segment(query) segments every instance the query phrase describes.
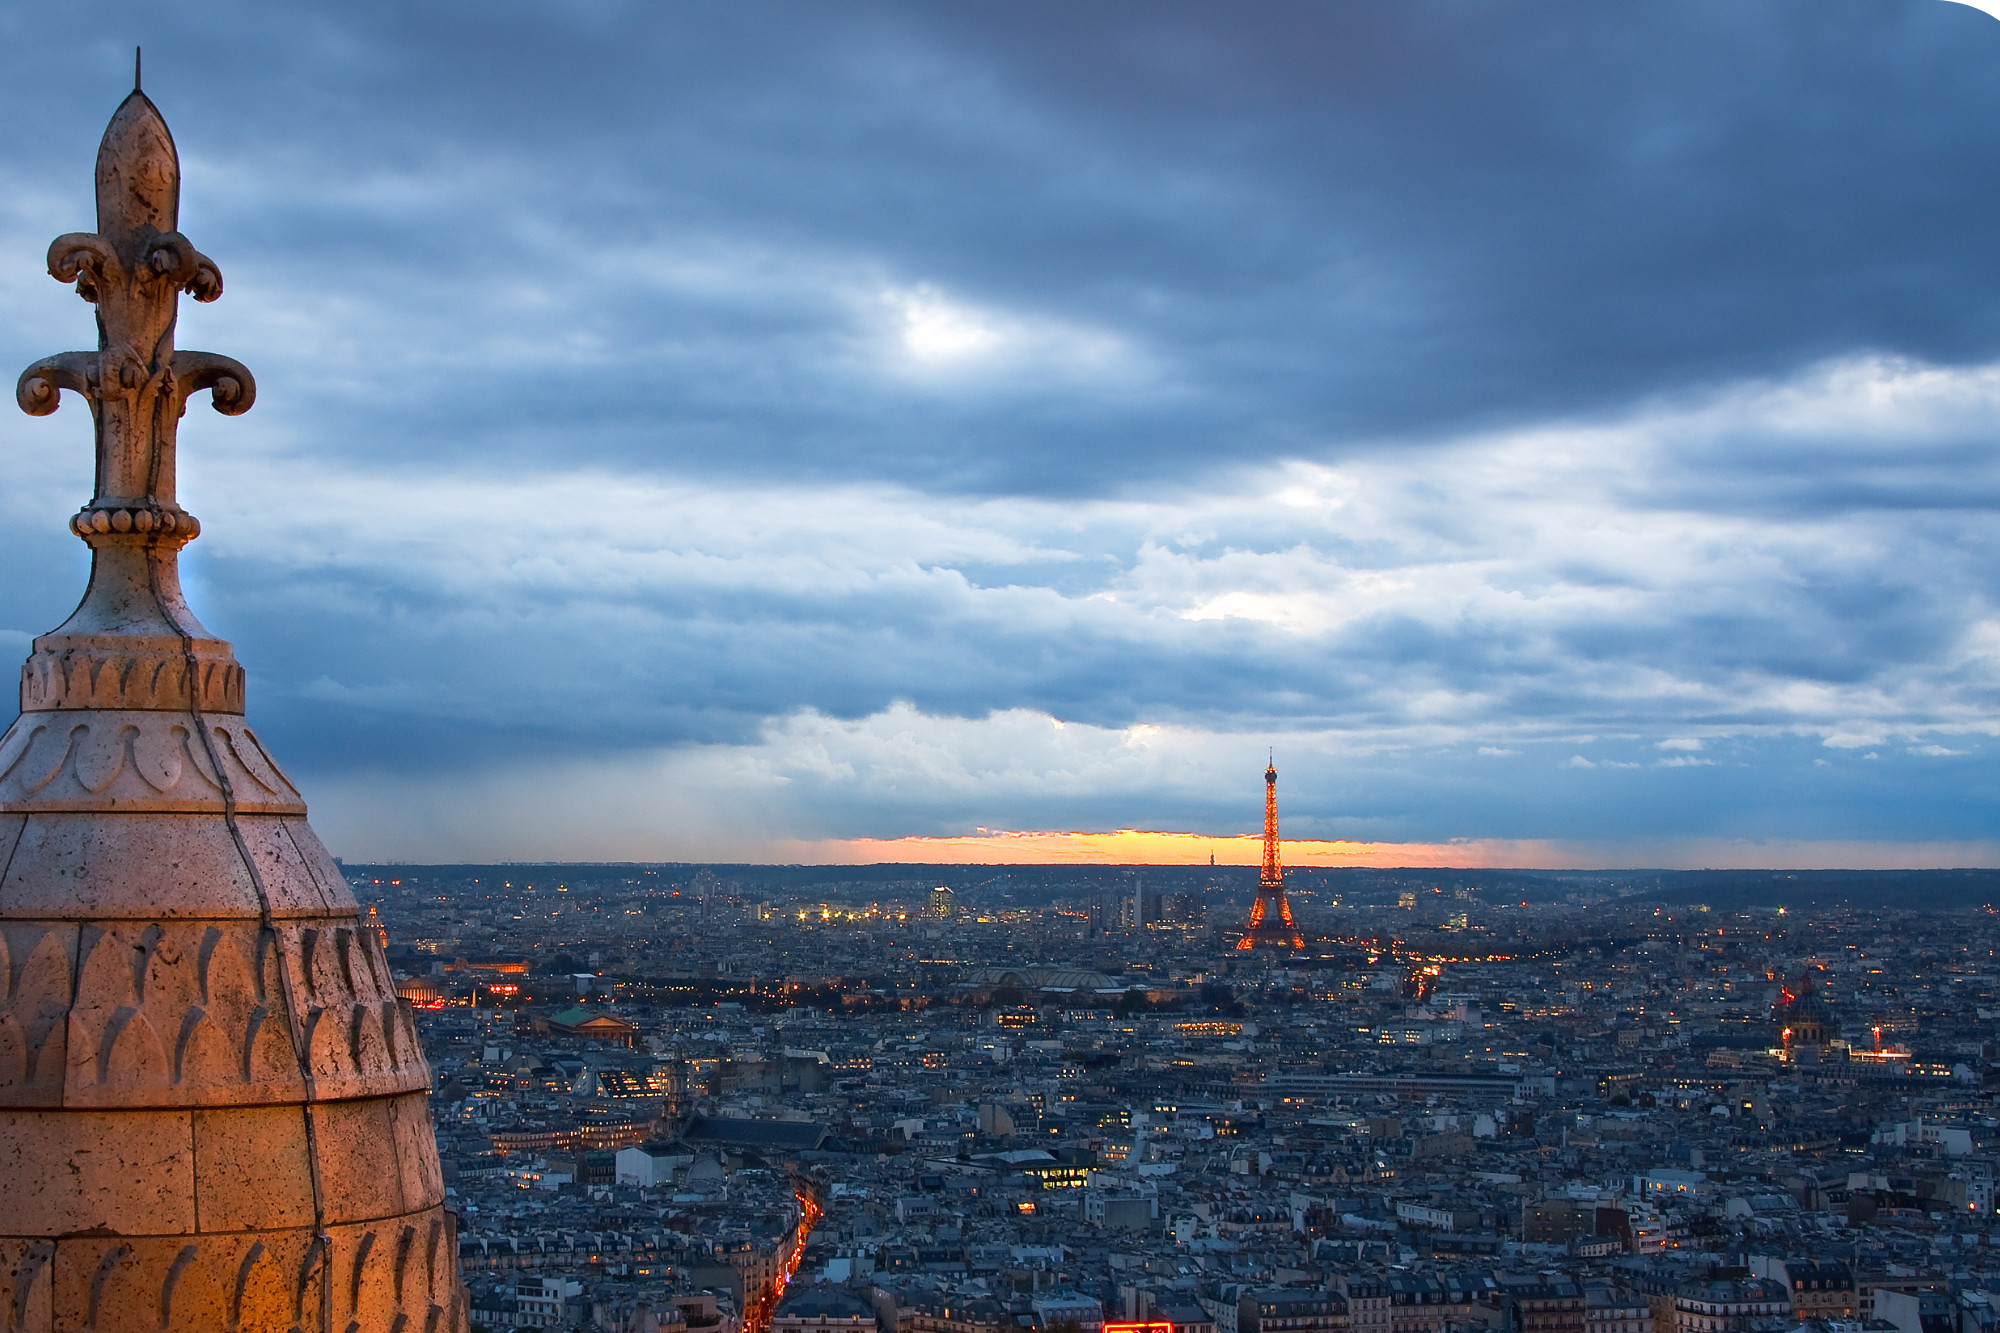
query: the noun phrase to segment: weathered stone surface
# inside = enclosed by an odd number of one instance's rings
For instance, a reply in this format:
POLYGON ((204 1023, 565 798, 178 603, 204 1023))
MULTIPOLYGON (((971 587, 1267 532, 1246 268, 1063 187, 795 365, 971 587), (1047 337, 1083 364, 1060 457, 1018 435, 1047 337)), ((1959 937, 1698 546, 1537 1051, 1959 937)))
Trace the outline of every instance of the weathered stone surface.
POLYGON ((348 885, 335 862, 318 837, 303 818, 289 818, 280 821, 289 834, 309 874, 325 895, 331 909, 337 912, 358 906, 348 885))
POLYGON ((109 916, 129 919, 218 918, 254 921, 261 917, 257 887, 223 819, 190 819, 156 815, 101 817, 79 814, 29 816, 0 884, 0 919, 89 919, 109 916))
POLYGON ((427 1096, 400 1096, 391 1101, 395 1153, 406 1196, 412 1208, 443 1203, 445 1188, 427 1096))
MULTIPOLYGON (((311 831, 303 819, 239 815, 235 825, 250 866, 264 887, 273 917, 343 915, 358 913, 358 906, 349 888, 336 870, 330 883, 315 875, 297 836, 297 830, 311 831)), ((323 854, 316 836, 307 845, 323 854)))
MULTIPOLYGON (((232 826, 223 819, 192 820, 157 814, 106 816, 63 813, 26 816, 12 835, 13 847, 0 880, 0 918, 71 919, 106 916, 260 919, 267 910, 276 919, 356 914, 359 907, 304 820, 240 814, 232 826)), ((0 826, 0 847, 9 841, 9 830, 0 826)))
POLYGON ((93 551, 93 577, 82 603, 61 628, 38 639, 22 675, 22 714, 0 739, 0 1330, 459 1333, 467 1314, 427 1105, 430 1074, 386 963, 338 869, 304 820, 305 803, 242 719, 245 680, 228 644, 204 630, 181 594, 175 557, 200 527, 174 500, 174 429, 190 395, 207 389, 225 415, 244 411, 255 397, 250 372, 228 358, 172 348, 176 295, 219 296, 221 274, 176 231, 178 168, 170 135, 152 104, 135 91, 114 117, 99 154, 99 232, 57 238, 49 270, 99 307, 100 349, 46 357, 22 374, 16 398, 34 416, 53 412, 63 389, 89 397, 99 424, 98 492, 70 524, 93 551))
POLYGON ((6 1214, 0 1227, 19 1238, 59 1236, 100 1229, 119 1234, 183 1234, 194 1230, 192 1127, 190 1113, 183 1111, 80 1111, 0 1109, 0 1178, 8 1181, 6 1214))
POLYGON ((385 1098, 361 1101, 323 1103, 313 1107, 320 1158, 324 1210, 331 1221, 366 1221, 392 1216, 440 1202, 422 1197, 405 1201, 405 1182, 395 1164, 394 1147, 395 1120, 391 1106, 385 1098))
POLYGON ((240 718, 137 709, 25 712, 0 737, 0 812, 80 811, 222 813, 226 806, 238 814, 304 815, 305 803, 240 718))
POLYGON ((12 1323, 0 1324, 12 1333, 49 1333, 54 1328, 53 1271, 56 1243, 48 1240, 0 1240, 0 1313, 12 1323))
POLYGON ((207 639, 185 646, 179 638, 144 639, 109 635, 48 635, 37 640, 34 654, 22 670, 21 705, 24 712, 64 709, 160 709, 241 715, 244 710, 245 673, 230 655, 228 643, 207 639))
POLYGON ((304 1106, 290 1105, 204 1109, 193 1113, 197 1229, 204 1232, 311 1226, 315 1217, 311 1162, 307 1147, 304 1106))
POLYGON ((377 1097, 428 1090, 430 1077, 409 1015, 397 1001, 376 940, 350 916, 266 927, 252 920, 0 921, 0 1105, 53 1107, 246 1105, 305 1099, 307 1076, 291 1044, 286 1002, 301 1018, 314 1094, 327 1098, 377 1097))
POLYGON ((67 1022, 79 928, 72 923, 45 922, 0 922, 0 983, 6 986, 5 1004, 0 1004, 0 1106, 61 1106, 66 1069, 67 1022))
POLYGON ((19 1271, 28 1297, 29 1330, 137 1329, 195 1332, 287 1333, 294 1329, 462 1332, 465 1326, 448 1257, 455 1246, 451 1227, 435 1213, 384 1219, 376 1223, 328 1227, 323 1241, 308 1231, 221 1233, 192 1237, 85 1237, 38 1243, 20 1260, 11 1260, 14 1250, 0 1248, 0 1284, 19 1271), (441 1252, 447 1266, 435 1267, 431 1257, 441 1252))

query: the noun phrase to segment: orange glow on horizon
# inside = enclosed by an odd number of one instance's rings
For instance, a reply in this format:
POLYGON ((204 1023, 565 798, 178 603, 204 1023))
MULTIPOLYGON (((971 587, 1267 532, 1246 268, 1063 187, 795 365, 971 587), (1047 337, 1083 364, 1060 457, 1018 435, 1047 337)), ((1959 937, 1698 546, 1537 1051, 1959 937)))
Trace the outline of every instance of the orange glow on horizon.
MULTIPOLYGON (((1295 868, 1371 867, 1556 870, 1675 869, 1718 867, 1777 869, 1908 869, 2000 864, 2000 839, 1979 843, 1812 842, 1697 839, 1633 844, 1481 837, 1429 842, 1282 840, 1284 862, 1295 868)), ((776 838, 732 846, 720 859, 784 864, 851 865, 879 863, 1003 865, 1007 864, 1202 865, 1213 855, 1218 866, 1255 867, 1261 864, 1262 838, 1251 833, 1217 836, 1182 831, 1127 829, 1108 831, 981 829, 960 835, 877 838, 776 838)), ((663 859, 702 860, 719 854, 678 848, 663 859)), ((652 848, 641 859, 665 856, 652 848)))
MULTIPOLYGON (((1123 829, 1110 832, 1060 831, 991 831, 944 837, 865 838, 794 844, 797 855, 843 863, 896 862, 931 863, 1037 863, 1202 865, 1212 857, 1217 866, 1258 867, 1263 861, 1263 838, 1254 834, 1216 836, 1187 832, 1123 829)), ((1544 844, 1447 843, 1433 844, 1286 839, 1281 844, 1284 863, 1290 867, 1422 865, 1474 867, 1493 864, 1500 846, 1513 853, 1499 852, 1498 859, 1521 865, 1520 855, 1546 849, 1544 844)))

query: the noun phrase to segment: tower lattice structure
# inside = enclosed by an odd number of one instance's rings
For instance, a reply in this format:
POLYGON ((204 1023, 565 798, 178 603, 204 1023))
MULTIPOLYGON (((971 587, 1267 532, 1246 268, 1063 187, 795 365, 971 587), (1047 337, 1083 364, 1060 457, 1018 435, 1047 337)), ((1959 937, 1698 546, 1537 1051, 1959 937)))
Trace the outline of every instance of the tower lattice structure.
POLYGON ((1263 853, 1258 895, 1237 947, 1246 951, 1261 946, 1292 949, 1303 948, 1303 940, 1298 932, 1285 894, 1281 861, 1276 794, 1277 773, 1273 762, 1268 765, 1265 775, 1266 790, 1263 853))

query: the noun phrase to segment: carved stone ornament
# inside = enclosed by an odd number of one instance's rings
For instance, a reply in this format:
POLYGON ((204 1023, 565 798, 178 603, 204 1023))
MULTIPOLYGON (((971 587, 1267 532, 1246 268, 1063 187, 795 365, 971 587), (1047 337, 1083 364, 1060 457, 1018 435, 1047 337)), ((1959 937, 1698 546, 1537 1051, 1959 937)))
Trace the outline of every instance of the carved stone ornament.
POLYGON ((176 429, 190 397, 204 391, 224 416, 247 411, 256 396, 251 373, 231 358, 173 348, 178 297, 213 300, 223 292, 220 271, 178 232, 179 165, 173 139, 155 106, 136 88, 112 117, 96 161, 97 231, 58 237, 48 269, 97 308, 98 350, 45 357, 21 375, 16 398, 30 415, 53 413, 64 389, 88 402, 96 431, 96 493, 68 525, 93 550, 92 578, 80 606, 58 630, 37 639, 21 677, 21 712, 0 743, 0 1331, 228 1330, 232 1333, 442 1333, 466 1328, 467 1309, 428 1107, 431 1076, 383 955, 341 873, 306 822, 304 801, 245 721, 244 675, 229 646, 202 627, 180 593, 176 555, 201 529, 175 498, 176 429))

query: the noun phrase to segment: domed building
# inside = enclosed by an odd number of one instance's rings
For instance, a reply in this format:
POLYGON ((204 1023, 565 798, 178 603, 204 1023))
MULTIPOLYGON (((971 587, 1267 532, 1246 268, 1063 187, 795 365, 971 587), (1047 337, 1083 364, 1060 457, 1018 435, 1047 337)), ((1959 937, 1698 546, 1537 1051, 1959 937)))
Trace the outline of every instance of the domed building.
POLYGON ((1780 1046, 1788 1053, 1805 1049, 1823 1052, 1837 1033, 1837 1023, 1818 989, 1814 972, 1808 969, 1800 972, 1784 989, 1774 1016, 1780 1046))
POLYGON ((158 109, 136 88, 113 115, 96 158, 97 231, 59 236, 49 251, 49 271, 96 308, 98 348, 43 358, 20 376, 16 399, 31 416, 53 413, 64 390, 85 399, 96 427, 96 492, 68 526, 93 552, 89 589, 66 623, 36 640, 21 676, 19 717, 0 739, 0 1255, 0 1304, 7 1328, 260 1333, 441 1333, 466 1327, 466 1307, 428 1103, 431 1075, 380 948, 342 874, 307 823, 305 802, 245 719, 245 676, 230 647, 201 624, 182 596, 176 557, 201 527, 175 499, 176 432, 184 409, 203 392, 226 417, 252 406, 254 379, 232 358, 174 349, 178 297, 209 301, 222 294, 221 272, 177 230, 180 175, 176 146, 158 109))

